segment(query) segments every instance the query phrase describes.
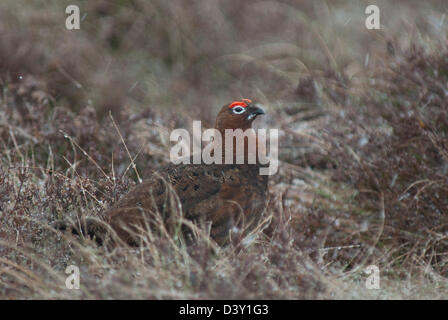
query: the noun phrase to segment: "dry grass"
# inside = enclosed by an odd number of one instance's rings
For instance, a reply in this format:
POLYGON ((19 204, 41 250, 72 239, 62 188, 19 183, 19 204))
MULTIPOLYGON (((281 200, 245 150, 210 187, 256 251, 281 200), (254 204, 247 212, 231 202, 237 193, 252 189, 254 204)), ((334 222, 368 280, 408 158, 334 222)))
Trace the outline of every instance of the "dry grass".
POLYGON ((241 298, 288 299, 445 298, 448 293, 447 237, 448 231, 448 103, 448 42, 445 16, 448 7, 444 1, 380 1, 382 31, 368 31, 364 26, 366 2, 342 1, 168 1, 44 1, 32 2, 4 0, 0 6, 0 297, 6 299, 110 299, 115 298, 160 299, 241 298), (222 249, 213 245, 207 235, 198 230, 195 243, 187 246, 180 235, 167 233, 161 223, 158 232, 148 232, 144 248, 137 249, 97 247, 92 240, 75 238, 54 230, 49 224, 58 219, 86 215, 101 217, 101 212, 138 182, 138 174, 147 177, 152 170, 169 161, 169 131, 181 127, 190 128, 192 119, 199 119, 211 127, 218 108, 229 100, 240 96, 255 98, 267 106, 268 116, 258 125, 281 130, 279 173, 270 179, 269 225, 256 231, 255 236, 222 249), (80 31, 66 31, 64 9, 67 4, 79 4, 83 18, 80 31), (73 264, 81 268, 81 291, 65 289, 65 266, 73 264), (381 269, 381 290, 366 290, 364 268, 373 263, 381 269), (130 159, 135 160, 137 170, 133 170, 130 159))

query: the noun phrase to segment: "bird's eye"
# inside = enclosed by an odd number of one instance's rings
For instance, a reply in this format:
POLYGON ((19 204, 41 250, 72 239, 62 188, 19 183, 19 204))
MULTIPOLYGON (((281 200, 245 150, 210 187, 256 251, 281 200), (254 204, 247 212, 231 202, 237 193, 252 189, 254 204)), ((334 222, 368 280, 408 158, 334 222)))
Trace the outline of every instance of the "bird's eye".
POLYGON ((233 113, 238 114, 243 114, 241 113, 245 112, 245 108, 241 107, 242 106, 238 106, 236 107, 235 107, 232 109, 233 113))

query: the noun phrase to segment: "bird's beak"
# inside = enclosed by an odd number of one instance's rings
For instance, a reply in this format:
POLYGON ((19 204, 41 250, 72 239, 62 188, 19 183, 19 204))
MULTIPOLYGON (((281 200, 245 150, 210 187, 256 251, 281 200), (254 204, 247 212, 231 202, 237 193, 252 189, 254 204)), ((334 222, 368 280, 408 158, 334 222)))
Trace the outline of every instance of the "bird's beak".
POLYGON ((259 115, 264 115, 265 113, 262 107, 258 105, 251 105, 253 106, 249 106, 247 110, 249 115, 248 115, 247 119, 250 120, 254 119, 255 118, 259 115))

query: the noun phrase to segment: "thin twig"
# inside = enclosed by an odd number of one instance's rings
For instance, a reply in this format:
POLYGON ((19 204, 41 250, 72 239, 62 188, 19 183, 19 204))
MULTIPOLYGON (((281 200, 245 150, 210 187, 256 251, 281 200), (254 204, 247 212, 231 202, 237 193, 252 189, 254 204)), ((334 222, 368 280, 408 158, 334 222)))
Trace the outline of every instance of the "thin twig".
POLYGON ((139 174, 133 158, 132 157, 130 153, 118 127, 115 122, 111 112, 109 109, 109 117, 110 117, 113 124, 123 144, 131 162, 131 164, 136 174, 137 178, 140 184, 142 181, 142 180, 139 174))

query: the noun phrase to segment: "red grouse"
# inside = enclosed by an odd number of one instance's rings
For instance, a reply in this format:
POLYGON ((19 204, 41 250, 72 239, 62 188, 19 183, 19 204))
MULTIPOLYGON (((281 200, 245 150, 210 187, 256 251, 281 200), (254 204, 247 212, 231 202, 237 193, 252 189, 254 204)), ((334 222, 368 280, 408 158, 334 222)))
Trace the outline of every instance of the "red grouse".
MULTIPOLYGON (((184 218, 201 225, 211 225, 210 235, 218 244, 223 245, 227 243, 232 232, 236 230, 251 230, 259 221, 265 208, 267 189, 268 175, 260 175, 261 165, 257 159, 255 164, 247 164, 247 144, 245 144, 245 159, 244 164, 223 164, 190 164, 171 164, 159 170, 149 179, 136 186, 109 209, 105 213, 110 226, 119 238, 132 245, 138 245, 140 236, 143 230, 156 227, 154 221, 155 214, 162 216, 167 224, 172 223, 176 216, 172 212, 174 206, 180 207, 184 218), (172 203, 172 194, 178 205, 172 203)), ((264 110, 248 99, 244 99, 223 106, 217 116, 215 128, 222 134, 222 144, 225 145, 225 129, 250 129, 256 116, 264 114, 264 110)), ((103 228, 93 221, 87 221, 85 227, 88 234, 101 240, 105 232, 103 228)), ((224 161, 225 153, 223 149, 222 156, 224 161)), ((234 152, 239 149, 233 148, 234 152)))

